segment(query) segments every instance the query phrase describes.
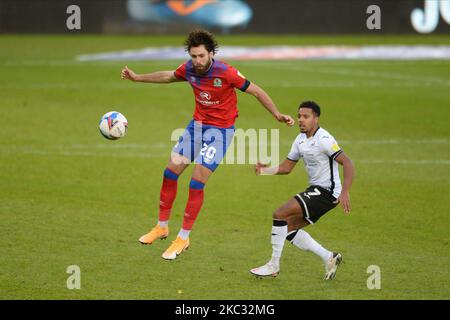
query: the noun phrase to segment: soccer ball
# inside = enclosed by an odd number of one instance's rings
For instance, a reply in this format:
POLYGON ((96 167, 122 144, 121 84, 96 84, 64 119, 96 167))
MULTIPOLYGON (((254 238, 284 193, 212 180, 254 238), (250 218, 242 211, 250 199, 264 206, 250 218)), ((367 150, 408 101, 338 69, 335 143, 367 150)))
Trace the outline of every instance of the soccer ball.
POLYGON ((119 112, 111 111, 102 116, 99 123, 99 129, 101 134, 107 139, 112 140, 116 140, 126 135, 128 127, 128 122, 124 115, 119 112))

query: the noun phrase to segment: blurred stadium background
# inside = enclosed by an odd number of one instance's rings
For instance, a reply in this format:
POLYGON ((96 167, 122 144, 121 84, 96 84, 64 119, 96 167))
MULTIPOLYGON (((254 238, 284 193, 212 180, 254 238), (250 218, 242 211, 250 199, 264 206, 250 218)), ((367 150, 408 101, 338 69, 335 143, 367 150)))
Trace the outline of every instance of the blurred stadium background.
MULTIPOLYGON (((3 119, 0 134, 0 299, 448 299, 450 295, 449 203, 450 179, 450 1, 424 0, 379 1, 353 0, 249 0, 245 1, 49 0, 0 0, 0 109, 3 119), (322 126, 332 132, 356 166, 356 179, 351 193, 353 212, 346 217, 338 207, 307 231, 325 246, 343 253, 346 262, 333 282, 322 281, 323 269, 316 257, 286 245, 279 278, 258 280, 250 276, 248 270, 266 261, 270 253, 271 213, 282 203, 306 187, 307 179, 300 164, 292 175, 281 177, 255 177, 251 164, 220 166, 206 188, 206 201, 192 233, 190 250, 171 263, 160 258, 168 241, 141 247, 136 240, 156 222, 161 176, 173 143, 170 139, 173 129, 185 127, 192 114, 194 101, 188 84, 148 85, 120 81, 120 70, 125 64, 139 72, 174 69, 189 56, 183 53, 182 44, 187 33, 197 26, 213 30, 221 46, 218 53, 271 95, 281 111, 294 116, 298 102, 312 98, 323 107, 322 126), (111 143, 101 137, 96 126, 101 115, 113 109, 122 112, 131 123, 127 137, 111 143), (81 290, 67 289, 68 266, 79 265, 81 272, 81 290), (368 267, 375 265, 381 269, 381 289, 368 289, 368 267), (368 29, 367 22, 374 14, 366 12, 370 5, 378 5, 381 15, 381 29, 368 29), (69 29, 77 24, 69 5, 77 5, 81 13, 80 28, 69 29)), ((240 93, 238 128, 280 129, 280 158, 286 155, 298 131, 278 124, 252 98, 240 93)), ((171 225, 173 234, 180 227, 187 194, 188 173, 181 178, 171 225)))

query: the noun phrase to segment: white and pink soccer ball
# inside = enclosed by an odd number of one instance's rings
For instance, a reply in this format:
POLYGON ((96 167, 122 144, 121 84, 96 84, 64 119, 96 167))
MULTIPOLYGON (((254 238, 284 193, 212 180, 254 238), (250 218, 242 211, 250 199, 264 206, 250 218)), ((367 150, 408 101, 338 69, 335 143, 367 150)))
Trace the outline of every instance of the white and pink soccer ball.
POLYGON ((116 140, 126 135, 128 128, 128 122, 124 115, 119 112, 115 111, 111 111, 102 116, 99 123, 99 129, 101 134, 107 139, 112 140, 116 140))

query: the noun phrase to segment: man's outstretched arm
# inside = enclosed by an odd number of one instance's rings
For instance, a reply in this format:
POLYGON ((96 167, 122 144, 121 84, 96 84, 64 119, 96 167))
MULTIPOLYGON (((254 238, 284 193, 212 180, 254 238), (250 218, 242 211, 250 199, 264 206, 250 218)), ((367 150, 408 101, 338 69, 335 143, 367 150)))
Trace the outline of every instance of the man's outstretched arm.
POLYGON ((263 164, 258 162, 255 166, 255 173, 258 175, 282 175, 289 174, 293 169, 297 163, 296 161, 293 161, 289 159, 285 159, 279 166, 275 167, 268 167, 268 165, 267 164, 263 164))
POLYGON ((261 88, 254 83, 250 83, 249 87, 245 91, 245 92, 254 96, 277 120, 281 122, 285 122, 289 126, 293 126, 295 122, 291 116, 282 114, 279 112, 276 106, 268 94, 261 88))
POLYGON ((154 83, 169 83, 179 81, 183 81, 175 76, 174 71, 159 71, 151 73, 145 74, 137 74, 130 69, 126 65, 121 72, 121 78, 125 80, 129 80, 137 82, 154 83))

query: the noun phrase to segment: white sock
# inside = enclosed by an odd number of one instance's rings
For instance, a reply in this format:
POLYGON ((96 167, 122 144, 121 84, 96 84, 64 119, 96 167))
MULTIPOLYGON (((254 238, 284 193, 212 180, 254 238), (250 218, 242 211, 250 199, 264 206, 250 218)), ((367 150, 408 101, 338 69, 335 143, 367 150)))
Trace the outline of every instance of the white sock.
POLYGON ((168 220, 166 221, 158 221, 158 224, 160 227, 164 227, 163 228, 168 226, 169 221, 168 220))
POLYGON ((189 236, 191 230, 180 229, 179 234, 178 232, 178 236, 182 238, 184 240, 186 240, 189 236))
POLYGON ((273 251, 272 256, 271 263, 275 264, 275 265, 279 266, 281 256, 285 241, 287 233, 287 221, 275 220, 273 221, 271 241, 273 251))
POLYGON ((300 249, 307 251, 311 251, 317 255, 326 263, 328 259, 332 257, 332 252, 326 249, 322 246, 316 241, 304 230, 301 229, 297 231, 295 237, 290 242, 300 249))

